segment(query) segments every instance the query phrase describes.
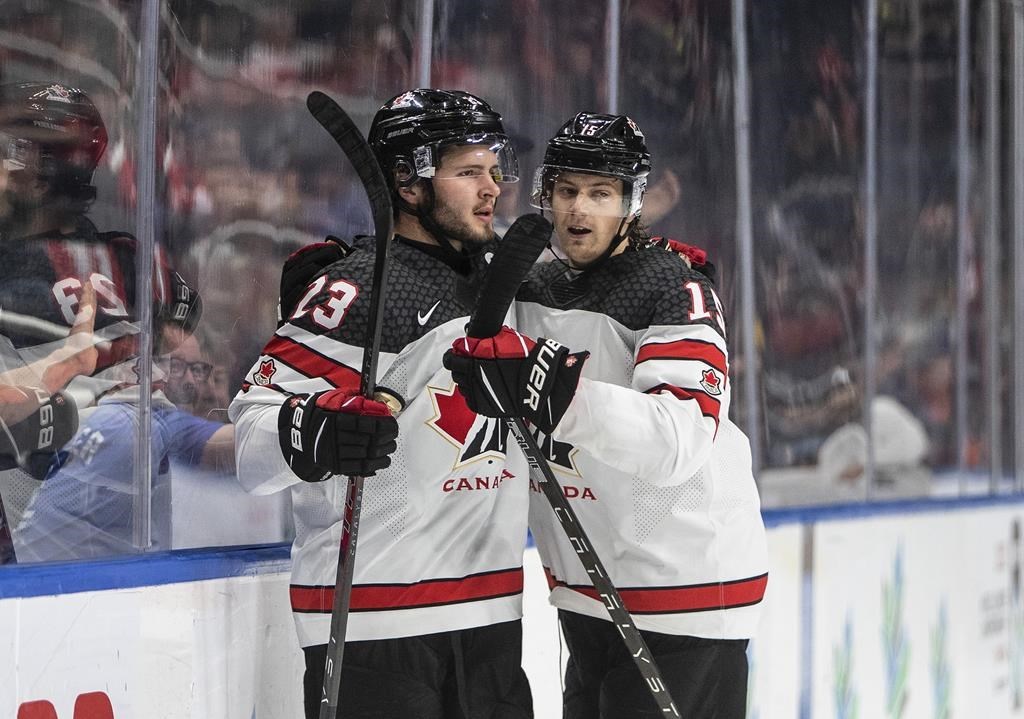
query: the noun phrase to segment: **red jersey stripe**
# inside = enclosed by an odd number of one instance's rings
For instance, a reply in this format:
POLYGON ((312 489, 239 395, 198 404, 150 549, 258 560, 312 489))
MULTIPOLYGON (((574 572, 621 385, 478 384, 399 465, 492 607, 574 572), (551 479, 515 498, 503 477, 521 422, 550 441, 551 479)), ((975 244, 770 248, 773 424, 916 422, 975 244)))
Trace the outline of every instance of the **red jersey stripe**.
POLYGON ((716 424, 716 430, 719 423, 719 416, 721 405, 720 401, 701 391, 691 391, 667 384, 660 384, 646 391, 647 394, 665 391, 669 392, 678 399, 684 400, 691 399, 696 401, 700 407, 703 415, 708 417, 714 420, 716 424))
POLYGON ((723 374, 727 374, 727 362, 724 353, 714 344, 698 340, 688 339, 661 343, 653 342, 645 344, 639 349, 635 365, 645 361, 658 359, 689 360, 701 361, 713 367, 723 374))
POLYGON ((290 339, 278 336, 274 336, 264 349, 264 353, 284 363, 309 377, 324 379, 336 387, 358 391, 360 384, 360 374, 355 370, 290 339))
MULTIPOLYGON (((485 600, 519 594, 523 592, 523 570, 520 568, 501 570, 454 579, 437 579, 408 584, 366 584, 353 586, 350 603, 350 611, 379 611, 399 609, 410 609, 485 600)), ((291 585, 290 594, 293 611, 303 613, 331 613, 335 588, 326 586, 291 585)))
MULTIPOLYGON (((654 614, 683 613, 729 609, 757 604, 763 600, 768 577, 767 573, 755 577, 725 582, 673 587, 631 588, 617 588, 626 608, 633 614, 654 614)), ((545 568, 549 588, 564 587, 599 600, 597 592, 589 585, 569 585, 553 577, 549 569, 545 568)))

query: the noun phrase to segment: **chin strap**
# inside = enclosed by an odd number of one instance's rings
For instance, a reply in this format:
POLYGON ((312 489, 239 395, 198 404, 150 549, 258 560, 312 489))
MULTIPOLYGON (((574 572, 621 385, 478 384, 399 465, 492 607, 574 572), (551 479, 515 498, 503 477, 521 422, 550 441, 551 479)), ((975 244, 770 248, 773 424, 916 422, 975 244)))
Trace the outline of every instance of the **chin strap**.
MULTIPOLYGON (((575 273, 580 273, 594 270, 606 261, 627 236, 635 223, 640 219, 637 215, 631 220, 627 221, 625 217, 620 221, 620 225, 605 251, 597 258, 583 268, 574 268, 557 254, 549 239, 547 247, 552 253, 555 260, 564 266, 566 270, 575 273)), ((545 212, 542 208, 539 214, 547 219, 545 212)), ((630 240, 630 246, 637 250, 634 242, 630 240)))
MULTIPOLYGON (((627 237, 634 224, 639 220, 635 216, 632 220, 622 219, 619 226, 604 252, 591 262, 584 267, 579 269, 585 272, 591 271, 596 269, 608 259, 627 237)), ((630 243, 632 247, 632 241, 630 243)))

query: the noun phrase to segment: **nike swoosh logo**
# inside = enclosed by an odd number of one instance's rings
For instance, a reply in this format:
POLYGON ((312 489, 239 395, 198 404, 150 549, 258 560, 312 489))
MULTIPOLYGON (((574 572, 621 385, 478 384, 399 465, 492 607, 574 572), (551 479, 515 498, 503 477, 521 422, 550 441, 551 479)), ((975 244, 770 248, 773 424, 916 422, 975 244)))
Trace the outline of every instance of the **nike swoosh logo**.
POLYGON ((424 326, 428 321, 433 313, 440 303, 441 300, 438 300, 425 314, 418 312, 417 315, 417 319, 420 326, 424 326))

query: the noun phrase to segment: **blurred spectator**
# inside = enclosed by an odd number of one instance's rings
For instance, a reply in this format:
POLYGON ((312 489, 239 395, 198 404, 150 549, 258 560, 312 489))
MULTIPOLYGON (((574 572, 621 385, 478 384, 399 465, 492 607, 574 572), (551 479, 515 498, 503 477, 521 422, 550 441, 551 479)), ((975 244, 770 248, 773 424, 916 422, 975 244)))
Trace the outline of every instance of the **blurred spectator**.
MULTIPOLYGON (((137 382, 138 342, 136 270, 136 240, 123 231, 99 232, 88 216, 97 191, 91 180, 107 145, 107 129, 97 108, 83 91, 54 82, 24 82, 0 86, 0 290, 0 347, 2 383, 8 384, 0 414, 3 419, 4 463, 0 467, 0 495, 16 548, 19 543, 18 518, 64 444, 75 435, 80 410, 91 404, 97 396, 137 382)), ((201 305, 195 292, 162 262, 157 263, 151 309, 157 347, 173 348, 162 339, 184 335, 197 323, 201 305)), ((130 460, 119 467, 122 473, 131 467, 130 460)))
POLYGON ((954 370, 952 356, 946 352, 924 356, 913 373, 914 380, 912 397, 914 402, 914 409, 924 424, 930 441, 927 457, 930 466, 944 468, 957 466, 957 445, 954 428, 954 404, 953 400, 954 370))
POLYGON ((763 326, 762 380, 769 466, 816 465, 820 444, 836 429, 859 418, 862 411, 861 374, 860 263, 856 262, 859 231, 856 189, 842 178, 827 178, 815 182, 808 180, 783 197, 769 210, 767 231, 761 246, 765 259, 758 267, 758 290, 763 326))
MULTIPOLYGON (((201 355, 204 364, 209 365, 210 369, 206 380, 197 384, 196 396, 192 404, 192 413, 198 417, 228 423, 227 408, 235 390, 231 385, 229 377, 229 368, 222 364, 216 364, 210 361, 210 355, 209 351, 203 351, 201 355)), ((198 334, 201 347, 209 347, 214 343, 205 325, 198 334)))
POLYGON ((258 337, 271 335, 276 328, 278 291, 280 267, 291 252, 313 242, 320 241, 322 237, 249 219, 228 224, 193 242, 187 259, 190 266, 194 266, 207 310, 204 326, 207 336, 217 339, 206 344, 208 362, 227 371, 227 379, 232 396, 240 385, 245 374, 262 350, 258 337))
POLYGON ((203 360, 197 338, 193 335, 183 340, 169 355, 158 358, 157 363, 165 375, 164 393, 175 406, 191 413, 200 393, 200 388, 208 383, 213 365, 203 360))
POLYGON ((89 412, 75 436, 59 454, 29 504, 15 533, 15 545, 19 561, 49 561, 109 556, 146 550, 171 548, 172 498, 171 467, 176 463, 186 467, 202 467, 224 475, 234 469, 234 426, 195 417, 190 412, 198 396, 198 386, 208 380, 211 365, 204 361, 195 336, 180 337, 180 330, 169 328, 164 333, 178 335, 164 340, 175 349, 155 361, 151 432, 151 494, 148 507, 143 503, 146 497, 132 471, 139 433, 139 385, 129 386, 102 397, 97 407, 89 412), (149 535, 142 534, 139 514, 148 511, 151 521, 149 535), (180 408, 171 401, 171 395, 181 402, 180 408))

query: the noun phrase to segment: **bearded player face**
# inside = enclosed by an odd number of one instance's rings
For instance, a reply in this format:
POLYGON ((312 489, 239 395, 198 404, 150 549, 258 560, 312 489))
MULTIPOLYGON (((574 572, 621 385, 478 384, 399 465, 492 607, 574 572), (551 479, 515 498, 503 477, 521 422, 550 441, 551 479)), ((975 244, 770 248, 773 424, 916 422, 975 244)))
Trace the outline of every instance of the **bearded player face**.
POLYGON ((448 238, 464 245, 476 245, 485 243, 494 238, 493 221, 496 201, 501 192, 501 188, 494 178, 500 170, 497 154, 483 146, 465 145, 448 149, 444 154, 432 183, 435 199, 433 218, 448 238))

